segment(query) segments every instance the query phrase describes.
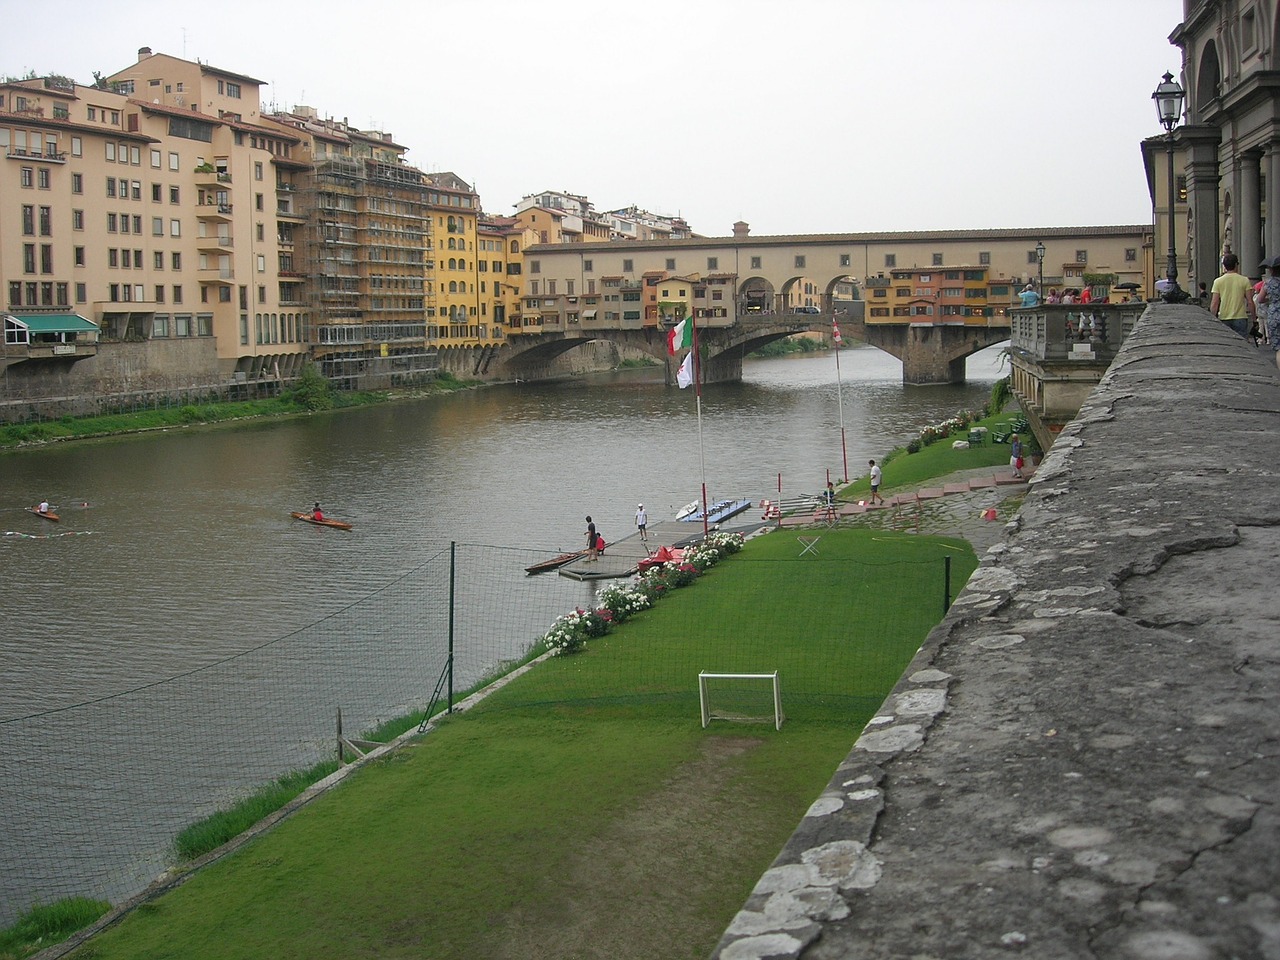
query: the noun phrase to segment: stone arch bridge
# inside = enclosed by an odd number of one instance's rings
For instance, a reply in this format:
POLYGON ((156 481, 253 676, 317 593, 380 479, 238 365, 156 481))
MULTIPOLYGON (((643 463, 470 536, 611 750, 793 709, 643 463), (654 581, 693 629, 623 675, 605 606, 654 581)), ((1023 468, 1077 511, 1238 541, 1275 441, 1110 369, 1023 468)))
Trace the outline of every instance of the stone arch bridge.
MULTIPOLYGON (((698 324, 698 338, 703 350, 703 383, 741 379, 743 357, 771 342, 808 331, 831 335, 833 320, 838 322, 843 339, 862 340, 898 358, 903 364, 903 382, 911 384, 963 383, 965 378, 965 358, 981 350, 1009 339, 1008 319, 987 326, 937 323, 865 323, 861 316, 862 302, 854 301, 852 310, 840 313, 782 313, 741 317, 727 325, 710 320, 698 324)), ((515 337, 486 355, 478 355, 475 372, 515 379, 536 380, 555 375, 550 361, 590 341, 607 340, 650 356, 664 363, 668 360, 666 327, 655 325, 624 327, 582 323, 565 329, 515 337)), ((668 379, 674 376, 674 365, 667 364, 668 379)))

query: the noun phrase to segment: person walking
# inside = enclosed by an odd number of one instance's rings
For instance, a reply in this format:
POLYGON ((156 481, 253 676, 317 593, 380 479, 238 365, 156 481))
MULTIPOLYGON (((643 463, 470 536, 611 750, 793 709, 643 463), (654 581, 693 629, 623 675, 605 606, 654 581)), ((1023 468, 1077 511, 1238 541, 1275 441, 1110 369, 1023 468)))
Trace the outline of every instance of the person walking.
POLYGON ((1014 432, 1010 439, 1010 447, 1011 451, 1010 464, 1013 470, 1012 476, 1017 479, 1023 479, 1024 477, 1022 470, 1024 464, 1023 455, 1023 445, 1018 434, 1014 432))
POLYGON ((870 499, 872 506, 878 501, 883 506, 884 500, 878 491, 882 480, 882 471, 874 459, 869 460, 870 472, 870 485, 871 495, 870 499))
POLYGON ((1269 270, 1264 280, 1263 288, 1259 295, 1259 304, 1263 309, 1262 321, 1268 344, 1273 352, 1278 368, 1280 368, 1280 255, 1271 258, 1262 265, 1269 270))
POLYGON ((647 534, 646 530, 647 526, 647 515, 643 503, 638 503, 635 519, 636 524, 641 540, 647 551, 648 547, 647 534))
POLYGON ((590 515, 586 515, 587 528, 586 532, 587 542, 587 560, 584 562, 595 562, 598 558, 598 548, 596 527, 590 515))
POLYGON ((1241 337, 1247 339, 1255 318, 1255 311, 1250 280, 1238 272, 1239 260, 1235 253, 1227 253, 1222 259, 1224 273, 1214 281, 1211 291, 1210 313, 1228 326, 1241 337))

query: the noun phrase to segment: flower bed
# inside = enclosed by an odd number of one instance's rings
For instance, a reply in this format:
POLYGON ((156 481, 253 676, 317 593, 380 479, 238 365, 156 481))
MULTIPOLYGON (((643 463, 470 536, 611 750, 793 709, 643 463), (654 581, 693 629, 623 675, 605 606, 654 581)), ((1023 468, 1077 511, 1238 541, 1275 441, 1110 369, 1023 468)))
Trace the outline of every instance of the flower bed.
POLYGON ((627 583, 612 585, 601 592, 597 599, 599 605, 593 610, 577 609, 558 618, 540 640, 545 649, 555 655, 580 652, 586 648, 588 640, 608 634, 614 625, 621 623, 650 606, 673 590, 692 584, 704 572, 725 557, 741 550, 745 540, 741 534, 717 532, 711 534, 700 544, 686 549, 680 559, 653 565, 627 583))

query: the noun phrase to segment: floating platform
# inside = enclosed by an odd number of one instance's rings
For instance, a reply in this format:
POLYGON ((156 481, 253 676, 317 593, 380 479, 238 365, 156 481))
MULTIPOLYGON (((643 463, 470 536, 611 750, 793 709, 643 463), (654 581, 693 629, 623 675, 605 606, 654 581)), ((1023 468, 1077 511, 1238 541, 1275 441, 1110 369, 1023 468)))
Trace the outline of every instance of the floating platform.
POLYGON ((572 559, 558 568, 558 575, 577 580, 592 580, 624 578, 636 574, 640 562, 662 546, 681 547, 702 540, 701 529, 691 530, 686 522, 666 521, 647 524, 647 547, 636 531, 623 539, 607 542, 605 553, 593 562, 584 556, 572 559))
MULTIPOLYGON (((710 505, 706 512, 706 521, 710 524, 718 524, 750 509, 756 502, 749 499, 738 499, 736 500, 722 500, 710 505)), ((686 523, 702 523, 704 518, 703 511, 697 510, 692 513, 678 518, 679 522, 686 523)))

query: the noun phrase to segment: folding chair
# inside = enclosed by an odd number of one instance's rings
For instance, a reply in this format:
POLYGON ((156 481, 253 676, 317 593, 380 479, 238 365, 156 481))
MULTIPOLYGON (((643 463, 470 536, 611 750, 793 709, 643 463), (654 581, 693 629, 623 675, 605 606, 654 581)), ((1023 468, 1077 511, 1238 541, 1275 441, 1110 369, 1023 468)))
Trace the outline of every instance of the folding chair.
POLYGON ((796 539, 804 546, 799 555, 801 557, 811 552, 816 556, 818 552, 817 547, 822 537, 821 535, 812 536, 800 535, 796 539))

